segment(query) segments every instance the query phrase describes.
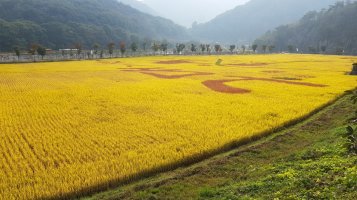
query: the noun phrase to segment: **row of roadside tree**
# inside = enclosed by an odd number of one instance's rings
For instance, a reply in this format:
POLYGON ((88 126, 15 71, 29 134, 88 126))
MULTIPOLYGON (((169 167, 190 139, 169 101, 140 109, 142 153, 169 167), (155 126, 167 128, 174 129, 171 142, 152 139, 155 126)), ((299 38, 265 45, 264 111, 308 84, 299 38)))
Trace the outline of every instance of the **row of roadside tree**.
MULTIPOLYGON (((71 48, 55 50, 50 49, 38 44, 33 44, 26 50, 15 47, 13 48, 13 52, 4 53, 0 54, 0 62, 26 62, 49 61, 73 60, 111 58, 123 57, 142 56, 165 55, 200 55, 233 54, 278 53, 282 52, 277 52, 274 45, 259 45, 255 44, 251 45, 222 45, 217 43, 213 44, 192 42, 188 43, 179 43, 173 44, 165 41, 161 42, 143 43, 132 42, 128 44, 122 41, 118 43, 110 42, 105 46, 96 43, 89 49, 84 49, 80 43, 75 43, 71 48)), ((299 52, 294 46, 290 45, 288 47, 288 53, 297 53, 299 52)), ((319 53, 323 53, 324 48, 322 47, 319 53)), ((309 53, 317 53, 317 50, 312 51, 309 53)))

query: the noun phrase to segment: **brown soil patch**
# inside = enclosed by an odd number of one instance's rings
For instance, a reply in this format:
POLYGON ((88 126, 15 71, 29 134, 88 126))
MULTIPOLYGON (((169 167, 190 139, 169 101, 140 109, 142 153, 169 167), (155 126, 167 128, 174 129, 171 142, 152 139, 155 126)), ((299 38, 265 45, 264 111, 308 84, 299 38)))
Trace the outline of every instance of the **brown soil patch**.
POLYGON ((291 77, 273 77, 273 79, 284 80, 299 80, 299 81, 303 79, 299 78, 291 77))
POLYGON ((237 64, 227 64, 227 66, 237 66, 248 67, 263 66, 270 65, 266 63, 239 63, 237 64))
POLYGON ((212 73, 196 72, 191 73, 189 74, 171 75, 167 75, 161 74, 150 72, 141 72, 141 73, 163 79, 176 79, 185 77, 194 76, 211 75, 212 75, 212 73))
POLYGON ((249 93, 252 91, 248 90, 239 88, 232 87, 227 85, 225 85, 225 83, 230 82, 237 81, 234 79, 230 79, 232 80, 209 80, 202 82, 202 84, 214 91, 222 93, 237 94, 242 94, 249 93))
POLYGON ((229 82, 240 81, 244 81, 255 80, 273 82, 289 84, 296 85, 300 85, 312 87, 327 87, 327 85, 309 83, 307 82, 300 82, 285 80, 274 79, 264 78, 248 77, 241 76, 237 77, 242 79, 237 79, 217 80, 209 80, 202 82, 202 84, 214 91, 222 93, 239 94, 251 93, 251 90, 233 87, 225 85, 225 83, 229 82))
POLYGON ((112 61, 114 62, 101 60, 95 60, 98 62, 102 64, 118 64, 122 62, 120 61, 112 61))
POLYGON ((146 69, 138 68, 134 68, 130 69, 127 69, 122 71, 134 72, 138 72, 144 74, 153 76, 157 78, 166 79, 177 79, 185 77, 195 76, 212 75, 213 73, 204 72, 200 72, 184 71, 177 69, 167 69, 149 68, 144 68, 146 69), (172 75, 162 74, 166 72, 173 73, 181 73, 179 74, 174 74, 172 75))
POLYGON ((297 77, 305 79, 303 78, 317 78, 315 76, 307 75, 296 75, 297 77))
POLYGON ((282 80, 266 78, 247 77, 243 76, 239 76, 239 78, 243 78, 242 79, 236 81, 243 81, 248 80, 246 81, 253 80, 265 81, 272 82, 283 83, 287 84, 296 85, 300 85, 314 87, 327 87, 327 85, 320 84, 316 84, 307 82, 298 82, 294 81, 282 80))
POLYGON ((357 56, 355 57, 345 57, 340 59, 344 59, 349 60, 349 59, 353 60, 357 60, 357 56))
POLYGON ((261 72, 268 73, 284 73, 284 71, 274 70, 266 70, 268 71, 263 71, 261 72))
POLYGON ((117 68, 120 69, 122 71, 128 71, 129 72, 134 71, 138 71, 141 72, 139 71, 149 70, 147 71, 155 70, 159 70, 162 68, 117 68))
POLYGON ((185 60, 168 60, 164 61, 160 61, 156 62, 158 64, 185 64, 192 63, 191 61, 185 60))
POLYGON ((322 61, 324 60, 320 61, 313 60, 311 61, 312 60, 306 61, 300 60, 298 61, 289 61, 275 62, 275 64, 279 64, 290 63, 318 63, 323 62, 321 63, 326 62, 331 62, 329 61, 322 61))

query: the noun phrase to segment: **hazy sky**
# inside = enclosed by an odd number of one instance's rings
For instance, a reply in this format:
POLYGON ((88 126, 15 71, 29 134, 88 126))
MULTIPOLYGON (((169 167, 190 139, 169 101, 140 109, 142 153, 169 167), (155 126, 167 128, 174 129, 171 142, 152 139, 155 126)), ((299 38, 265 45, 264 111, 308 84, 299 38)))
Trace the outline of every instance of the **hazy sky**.
POLYGON ((170 19, 179 24, 185 26, 190 27, 194 21, 201 22, 206 22, 225 11, 232 9, 237 6, 250 0, 140 0, 149 6, 159 13, 163 17, 170 19))

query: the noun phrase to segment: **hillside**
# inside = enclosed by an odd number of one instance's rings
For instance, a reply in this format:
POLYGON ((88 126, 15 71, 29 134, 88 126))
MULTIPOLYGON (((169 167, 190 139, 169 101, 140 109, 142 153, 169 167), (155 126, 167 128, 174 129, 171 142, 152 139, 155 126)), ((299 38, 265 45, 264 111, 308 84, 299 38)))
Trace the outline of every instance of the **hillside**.
POLYGON ((275 30, 267 33, 256 41, 256 43, 262 45, 264 44, 275 45, 277 50, 282 51, 291 51, 295 52, 296 47, 300 52, 315 53, 346 54, 357 54, 357 21, 355 20, 357 17, 357 2, 346 4, 340 2, 326 10, 319 12, 311 12, 307 14, 298 22, 293 24, 281 26, 275 30))
POLYGON ((253 41, 254 39, 267 31, 280 25, 294 22, 300 18, 309 11, 314 10, 319 10, 322 8, 328 7, 328 5, 332 4, 337 0, 298 0, 300 1, 292 0, 253 0, 241 6, 239 6, 218 16, 209 22, 195 26, 191 30, 194 37, 213 42, 236 43, 248 43, 253 41))
POLYGON ((142 13, 126 5, 119 3, 115 0, 63 0, 59 1, 55 0, 0 0, 0 51, 11 50, 15 45, 26 49, 32 43, 39 43, 50 48, 69 48, 75 43, 81 43, 83 46, 90 47, 95 43, 99 43, 104 46, 109 42, 113 41, 117 43, 122 40, 128 41, 133 40, 138 40, 143 38, 164 39, 184 39, 186 36, 185 29, 168 20, 142 13))
POLYGON ((147 5, 141 2, 142 1, 132 0, 117 0, 120 2, 127 5, 131 6, 133 8, 145 13, 155 16, 159 16, 157 12, 153 9, 147 5))

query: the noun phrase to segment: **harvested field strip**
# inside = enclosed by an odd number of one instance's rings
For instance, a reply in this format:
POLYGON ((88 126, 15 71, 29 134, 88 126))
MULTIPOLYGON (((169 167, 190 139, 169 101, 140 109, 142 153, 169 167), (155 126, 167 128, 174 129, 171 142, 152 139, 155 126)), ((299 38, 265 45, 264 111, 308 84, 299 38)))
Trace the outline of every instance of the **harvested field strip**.
POLYGON ((193 62, 186 60, 166 60, 164 61, 158 61, 155 63, 160 64, 188 64, 193 62))
POLYGON ((209 73, 197 72, 188 74, 172 75, 167 75, 161 74, 150 72, 141 72, 141 73, 157 77, 157 78, 168 79, 176 79, 185 77, 194 76, 211 75, 211 73, 209 73))
POLYGON ((277 73, 283 73, 286 71, 272 70, 266 70, 268 71, 263 71, 261 72, 268 73, 274 73, 272 74, 277 73))
POLYGON ((235 79, 231 80, 209 80, 202 82, 202 84, 214 91, 222 93, 237 94, 241 94, 250 93, 251 91, 249 90, 238 88, 233 87, 225 85, 225 83, 229 82, 238 81, 235 79))
POLYGON ((228 66, 236 66, 249 67, 264 66, 270 65, 266 63, 239 63, 237 64, 225 64, 228 66))
POLYGON ((314 87, 327 87, 327 85, 321 84, 317 84, 304 82, 300 82, 284 80, 271 79, 267 78, 263 78, 251 77, 239 76, 239 78, 243 78, 236 81, 244 81, 255 80, 271 82, 282 83, 294 85, 298 85, 314 87))
POLYGON ((168 79, 176 79, 185 77, 196 76, 212 75, 214 73, 203 72, 199 72, 185 71, 178 69, 160 69, 151 68, 147 69, 134 69, 124 70, 122 71, 133 72, 140 72, 140 73, 153 76, 157 78, 168 79), (173 75, 162 74, 166 72, 174 73, 178 73, 173 75))

